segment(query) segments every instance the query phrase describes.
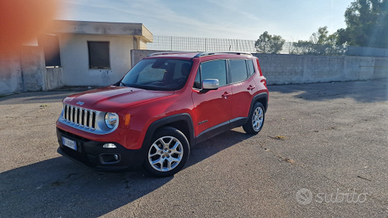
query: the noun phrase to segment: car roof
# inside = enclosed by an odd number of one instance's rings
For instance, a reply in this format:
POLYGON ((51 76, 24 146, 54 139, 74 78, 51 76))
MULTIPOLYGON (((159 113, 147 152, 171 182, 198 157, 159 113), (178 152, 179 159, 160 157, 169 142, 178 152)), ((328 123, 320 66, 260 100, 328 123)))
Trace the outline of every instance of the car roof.
POLYGON ((149 58, 170 58, 189 59, 205 57, 212 56, 217 56, 217 57, 221 56, 224 58, 235 58, 238 56, 243 56, 247 57, 248 55, 251 59, 253 57, 251 53, 245 52, 158 52, 150 54, 146 57, 149 58))

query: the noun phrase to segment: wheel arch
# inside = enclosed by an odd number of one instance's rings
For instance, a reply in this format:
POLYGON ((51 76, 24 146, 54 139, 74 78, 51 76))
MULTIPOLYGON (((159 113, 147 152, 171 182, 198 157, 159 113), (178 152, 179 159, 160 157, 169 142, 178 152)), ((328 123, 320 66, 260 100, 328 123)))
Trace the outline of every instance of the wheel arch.
POLYGON ((175 128, 181 131, 186 137, 189 142, 189 146, 190 145, 194 142, 194 129, 192 119, 189 113, 184 113, 182 114, 178 114, 163 118, 153 122, 148 128, 145 135, 142 148, 143 147, 149 145, 155 132, 159 129, 165 126, 170 126, 175 128))
POLYGON ((260 102, 264 107, 264 112, 267 112, 268 106, 268 93, 266 92, 262 92, 264 93, 260 93, 254 96, 251 102, 251 104, 249 114, 252 112, 254 105, 256 102, 260 102))

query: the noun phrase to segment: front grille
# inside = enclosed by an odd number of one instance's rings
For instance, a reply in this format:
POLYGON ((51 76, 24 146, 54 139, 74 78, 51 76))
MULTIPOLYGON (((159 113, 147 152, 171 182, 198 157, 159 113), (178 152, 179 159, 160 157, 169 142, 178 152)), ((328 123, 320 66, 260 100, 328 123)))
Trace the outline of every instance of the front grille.
POLYGON ((63 118, 64 120, 81 128, 87 128, 85 129, 95 130, 96 128, 96 120, 97 112, 92 110, 74 106, 64 104, 63 114, 63 118))

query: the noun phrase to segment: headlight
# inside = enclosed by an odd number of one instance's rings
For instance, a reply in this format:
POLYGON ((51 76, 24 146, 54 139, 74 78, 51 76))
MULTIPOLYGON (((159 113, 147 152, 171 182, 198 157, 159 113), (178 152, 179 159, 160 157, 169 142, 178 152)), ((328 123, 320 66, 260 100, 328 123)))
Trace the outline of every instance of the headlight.
POLYGON ((118 124, 119 116, 115 113, 111 113, 109 112, 105 114, 105 123, 107 127, 111 129, 115 128, 118 124))

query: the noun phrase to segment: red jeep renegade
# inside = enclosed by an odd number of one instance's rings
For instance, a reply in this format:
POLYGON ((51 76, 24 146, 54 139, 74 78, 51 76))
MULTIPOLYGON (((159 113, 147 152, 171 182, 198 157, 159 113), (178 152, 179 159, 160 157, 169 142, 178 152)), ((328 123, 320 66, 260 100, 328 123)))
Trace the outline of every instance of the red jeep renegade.
POLYGON ((118 170, 142 166, 149 174, 160 177, 173 175, 183 168, 188 159, 191 146, 203 141, 227 130, 240 126, 249 134, 257 134, 263 127, 265 115, 268 105, 268 90, 266 86, 266 80, 261 71, 258 59, 249 53, 223 52, 215 53, 154 53, 143 59, 137 64, 117 83, 107 87, 72 95, 63 100, 63 110, 57 122, 57 133, 59 145, 58 152, 63 155, 95 169, 108 170, 118 170))

